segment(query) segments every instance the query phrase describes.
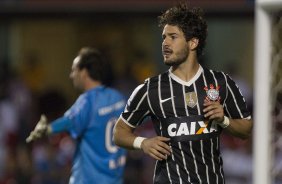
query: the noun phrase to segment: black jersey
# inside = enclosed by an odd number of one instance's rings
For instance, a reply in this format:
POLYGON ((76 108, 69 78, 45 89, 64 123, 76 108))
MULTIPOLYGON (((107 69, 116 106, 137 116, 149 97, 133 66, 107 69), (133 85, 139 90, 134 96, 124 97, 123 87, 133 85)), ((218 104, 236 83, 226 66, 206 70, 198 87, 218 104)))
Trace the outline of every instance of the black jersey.
POLYGON ((145 117, 150 116, 153 121, 155 130, 158 135, 171 138, 169 144, 173 153, 165 160, 156 162, 154 177, 154 184, 220 184, 224 183, 223 163, 220 153, 220 146, 219 138, 222 128, 215 123, 204 118, 203 108, 204 100, 218 100, 223 105, 226 116, 236 119, 245 118, 250 118, 250 113, 247 109, 245 101, 240 91, 234 81, 225 73, 204 69, 200 66, 196 75, 188 82, 183 81, 176 76, 170 71, 168 71, 155 77, 150 78, 143 84, 136 88, 129 99, 126 107, 121 117, 128 125, 134 128, 141 124, 145 117))

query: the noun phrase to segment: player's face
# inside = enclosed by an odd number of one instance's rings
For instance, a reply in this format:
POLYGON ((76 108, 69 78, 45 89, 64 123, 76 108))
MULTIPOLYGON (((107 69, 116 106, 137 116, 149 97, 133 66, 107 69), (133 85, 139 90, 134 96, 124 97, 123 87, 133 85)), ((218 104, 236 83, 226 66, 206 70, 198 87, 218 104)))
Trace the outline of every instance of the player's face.
POLYGON ((185 62, 189 55, 188 44, 186 40, 183 32, 177 27, 179 26, 166 25, 163 30, 162 37, 163 37, 162 48, 162 52, 165 64, 171 66, 175 66, 185 62))
POLYGON ((75 58, 73 62, 71 70, 70 77, 72 79, 74 87, 79 88, 77 89, 82 89, 82 82, 81 71, 78 67, 78 64, 80 60, 80 57, 79 56, 75 58))

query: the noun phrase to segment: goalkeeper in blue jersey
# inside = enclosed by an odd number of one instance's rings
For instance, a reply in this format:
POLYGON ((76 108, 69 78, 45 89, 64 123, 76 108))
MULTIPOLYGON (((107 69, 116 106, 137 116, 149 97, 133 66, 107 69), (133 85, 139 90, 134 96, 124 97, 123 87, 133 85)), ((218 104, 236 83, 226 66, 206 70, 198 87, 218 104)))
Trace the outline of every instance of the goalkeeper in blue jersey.
POLYGON ((45 135, 50 135, 63 132, 68 132, 71 137, 76 140, 76 148, 73 162, 72 171, 69 184, 92 184, 96 183, 105 184, 122 184, 124 168, 126 160, 126 154, 125 150, 120 148, 113 144, 112 139, 112 130, 117 119, 123 110, 125 105, 124 97, 117 91, 105 85, 107 65, 101 54, 96 49, 85 47, 80 50, 77 57, 74 59, 70 76, 73 81, 74 87, 83 92, 69 110, 61 117, 52 122, 48 123, 46 116, 42 115, 39 121, 34 129, 26 140, 26 142, 31 142, 45 135))

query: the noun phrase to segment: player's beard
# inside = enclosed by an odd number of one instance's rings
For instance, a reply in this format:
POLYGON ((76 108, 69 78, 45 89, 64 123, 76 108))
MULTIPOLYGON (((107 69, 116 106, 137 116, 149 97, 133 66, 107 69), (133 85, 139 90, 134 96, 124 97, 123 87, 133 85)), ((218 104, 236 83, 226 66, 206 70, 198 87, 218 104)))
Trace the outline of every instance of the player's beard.
POLYGON ((169 66, 177 66, 185 62, 188 57, 189 53, 187 48, 185 48, 181 50, 180 51, 175 53, 176 52, 172 52, 172 53, 169 58, 165 58, 164 56, 164 63, 169 66))

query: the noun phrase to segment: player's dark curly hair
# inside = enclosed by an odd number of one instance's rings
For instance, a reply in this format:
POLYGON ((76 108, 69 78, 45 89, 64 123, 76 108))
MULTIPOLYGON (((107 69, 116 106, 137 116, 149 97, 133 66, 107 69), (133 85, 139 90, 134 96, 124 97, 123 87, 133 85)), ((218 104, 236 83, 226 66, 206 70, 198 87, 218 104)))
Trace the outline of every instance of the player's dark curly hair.
POLYGON ((189 8, 187 4, 183 3, 181 3, 169 9, 164 13, 160 16, 158 17, 159 21, 159 27, 163 28, 167 24, 169 25, 178 26, 183 32, 187 41, 193 38, 197 38, 199 39, 199 43, 197 49, 197 55, 200 56, 202 55, 203 49, 205 45, 207 34, 207 24, 204 18, 203 17, 204 14, 202 9, 200 8, 189 8))
POLYGON ((91 47, 84 47, 82 48, 81 48, 78 54, 78 55, 80 58, 80 60, 78 64, 78 67, 80 70, 85 68, 88 72, 90 77, 95 80, 101 81, 103 84, 108 85, 108 83, 109 83, 107 74, 108 74, 110 66, 109 63, 102 54, 99 50, 91 47))

